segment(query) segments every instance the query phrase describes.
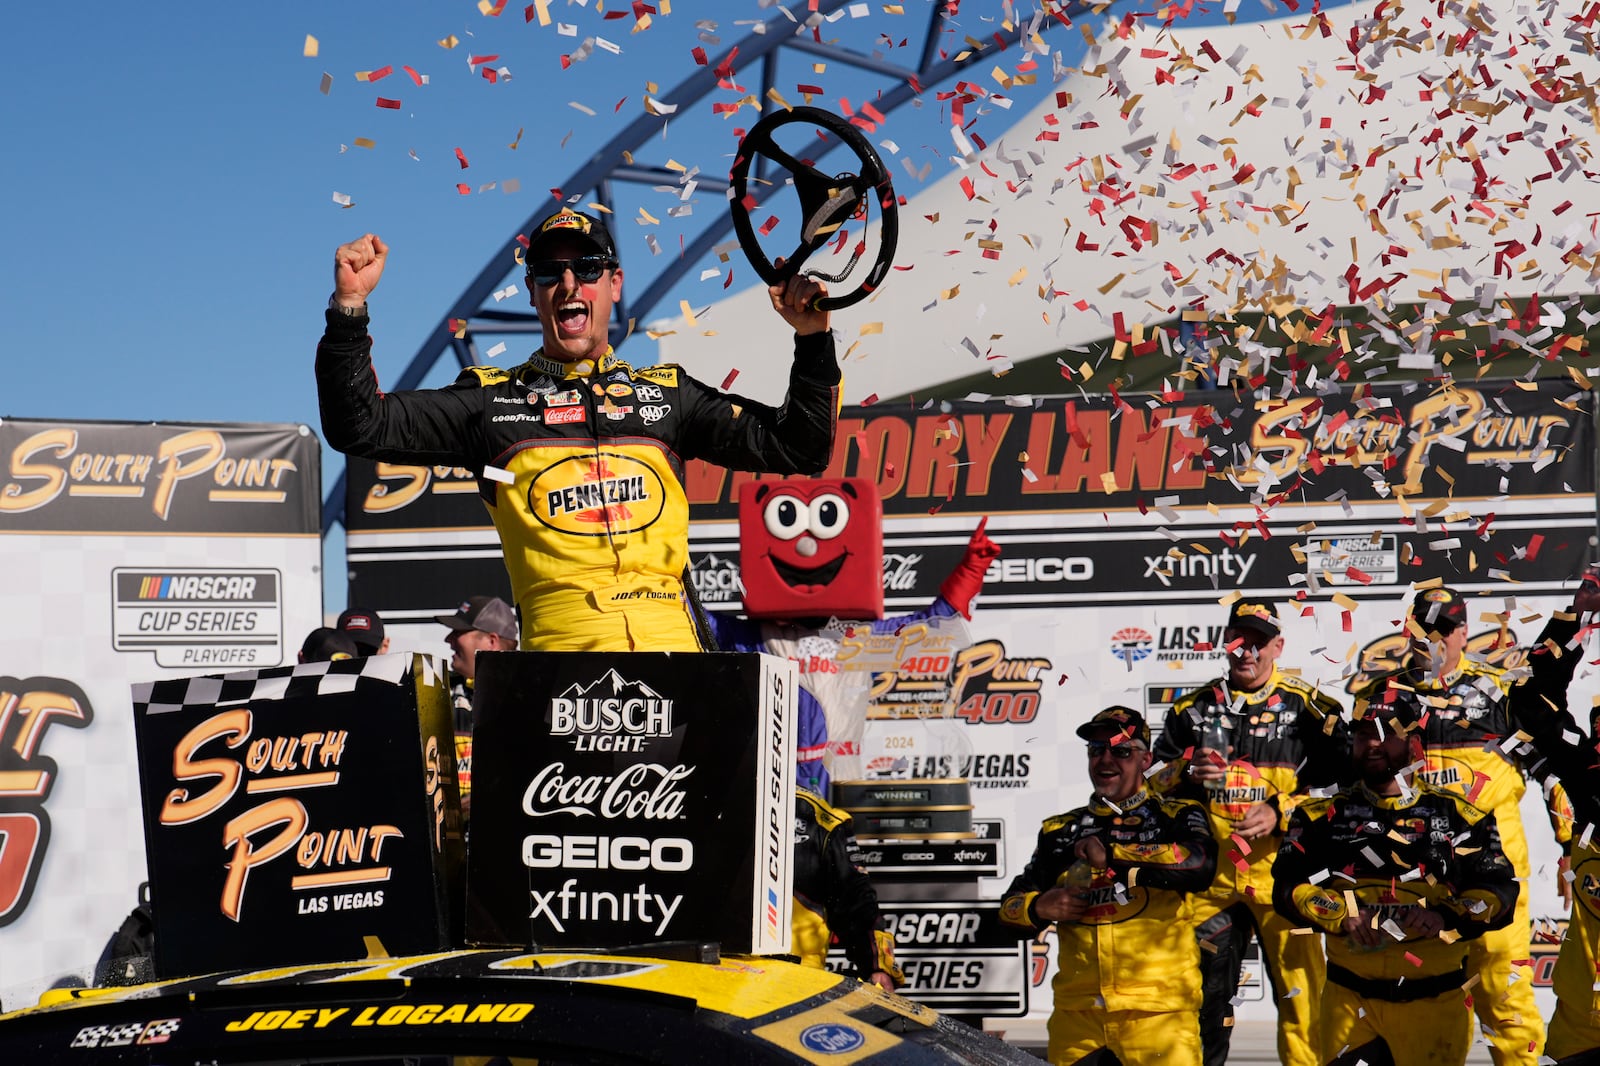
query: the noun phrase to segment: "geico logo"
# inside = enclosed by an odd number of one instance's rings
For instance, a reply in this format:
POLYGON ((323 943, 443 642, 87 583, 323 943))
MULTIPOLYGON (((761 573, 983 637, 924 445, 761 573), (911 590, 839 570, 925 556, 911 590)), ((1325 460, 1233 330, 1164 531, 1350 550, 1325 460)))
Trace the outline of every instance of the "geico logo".
POLYGON ((906 944, 975 944, 979 918, 974 912, 890 913, 888 920, 897 941, 906 944))
POLYGON ((1034 558, 998 559, 992 563, 984 578, 985 582, 994 583, 1087 581, 1093 578, 1095 573, 1094 560, 1088 557, 1034 558))
POLYGON ((907 852, 902 857, 903 861, 916 862, 924 862, 933 861, 936 857, 933 852, 907 852))
POLYGON ((694 844, 686 838, 648 838, 628 836, 564 836, 535 834, 524 837, 522 852, 524 865, 530 868, 552 868, 646 870, 680 872, 693 868, 694 844))
POLYGON ((666 737, 672 734, 672 701, 665 699, 632 698, 628 699, 596 699, 555 697, 551 701, 551 734, 556 736, 598 732, 614 733, 620 730, 630 735, 666 737))

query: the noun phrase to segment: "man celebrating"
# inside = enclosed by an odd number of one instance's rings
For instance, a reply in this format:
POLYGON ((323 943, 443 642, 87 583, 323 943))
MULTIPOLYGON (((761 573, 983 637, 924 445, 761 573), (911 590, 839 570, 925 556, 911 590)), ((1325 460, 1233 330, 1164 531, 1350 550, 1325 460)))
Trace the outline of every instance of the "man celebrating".
POLYGON ((316 362, 323 430, 328 443, 349 454, 389 461, 460 465, 479 471, 479 486, 499 533, 517 605, 529 622, 522 647, 543 650, 697 650, 702 644, 684 598, 688 508, 681 482, 682 462, 695 457, 736 469, 815 474, 831 459, 839 378, 828 314, 813 305, 827 290, 814 280, 798 276, 769 289, 774 311, 795 331, 795 355, 787 399, 779 409, 713 390, 671 365, 636 370, 616 357, 607 340, 612 307, 622 294, 623 274, 611 236, 599 218, 564 208, 544 219, 528 240, 527 281, 545 344, 518 368, 470 367, 447 389, 381 393, 371 367, 367 301, 384 272, 389 247, 373 233, 346 243, 335 254, 335 285, 316 362))
POLYGON ((1190 801, 1155 796, 1145 788, 1144 775, 1151 765, 1150 730, 1139 712, 1116 706, 1102 710, 1076 732, 1088 742, 1088 767, 1095 791, 1089 805, 1044 821, 1032 859, 1009 887, 1001 907, 1001 920, 1033 934, 1055 922, 1059 948, 1053 1012, 1048 1023, 1048 1061, 1063 1066, 1107 1050, 1125 1065, 1199 1066, 1201 1055, 1198 1016, 1201 995, 1199 965, 1189 894, 1204 891, 1215 873, 1217 851, 1203 807, 1190 801))
POLYGON ((1313 789, 1335 786, 1348 770, 1349 740, 1339 704, 1314 686, 1283 673, 1276 665, 1285 645, 1276 612, 1270 603, 1242 597, 1232 605, 1223 637, 1228 655, 1228 675, 1187 694, 1170 708, 1153 756, 1165 766, 1151 781, 1158 788, 1204 804, 1222 856, 1214 884, 1194 900, 1204 990, 1200 1020, 1205 1066, 1219 1066, 1226 1061, 1232 1032, 1232 1001, 1240 985, 1244 951, 1254 929, 1278 1010, 1278 1052, 1284 1066, 1321 1066, 1323 1060, 1316 1030, 1319 998, 1324 981, 1324 962, 1319 938, 1302 935, 1272 908, 1273 861, 1290 813, 1313 789))
POLYGON ((1506 925, 1516 906, 1519 885, 1500 845, 1494 815, 1475 808, 1453 792, 1404 779, 1422 755, 1421 706, 1415 694, 1393 687, 1383 691, 1381 701, 1359 702, 1353 730, 1354 766, 1362 780, 1328 798, 1307 800, 1295 810, 1275 863, 1274 903, 1282 916, 1328 934, 1327 984, 1322 994, 1320 1019, 1327 1062, 1339 1065, 1390 1061, 1397 1066, 1461 1066, 1472 1043, 1471 1013, 1466 1004, 1469 979, 1465 969, 1469 940, 1506 925))
MULTIPOLYGON (((1468 607, 1459 592, 1443 586, 1421 589, 1414 598, 1404 625, 1411 642, 1408 656, 1398 671, 1375 678, 1359 695, 1370 699, 1394 686, 1416 690, 1428 712, 1421 735, 1425 753, 1423 780, 1447 789, 1495 815, 1504 851, 1522 884, 1529 884, 1530 864, 1519 804, 1526 788, 1521 767, 1501 745, 1521 726, 1508 701, 1509 682, 1502 670, 1464 655, 1468 637, 1468 607)), ((1485 1028, 1495 1066, 1534 1065, 1544 1052, 1545 1030, 1533 992, 1530 917, 1525 891, 1508 925, 1472 943, 1467 968, 1480 982, 1473 994, 1473 1009, 1485 1028)))

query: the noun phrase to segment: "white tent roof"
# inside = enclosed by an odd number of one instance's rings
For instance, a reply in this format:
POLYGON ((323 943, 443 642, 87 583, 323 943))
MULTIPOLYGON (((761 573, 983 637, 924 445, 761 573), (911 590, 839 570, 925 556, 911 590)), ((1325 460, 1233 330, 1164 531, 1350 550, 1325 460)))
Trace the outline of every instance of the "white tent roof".
MULTIPOLYGON (((1360 302, 1480 299, 1494 318, 1493 295, 1588 292, 1600 262, 1589 193, 1596 117, 1591 87, 1600 82, 1592 33, 1555 2, 1414 7, 1387 0, 1272 21, 1164 30, 1150 20, 1119 34, 1112 20, 1078 69, 999 141, 902 208, 899 266, 874 298, 834 315, 846 375, 844 401, 900 394, 1172 318, 1191 304, 1211 311, 1315 309, 1360 302), (979 239, 997 243, 997 258, 984 258, 979 239)), ((732 390, 772 402, 782 396, 789 362, 787 339, 760 286, 716 303, 691 326, 679 318, 661 343, 661 357, 714 384, 738 371, 732 390)), ((1521 331, 1537 346, 1564 331, 1565 315, 1552 308, 1541 326, 1521 331)), ((1410 337, 1428 366, 1428 333, 1410 337)), ((1076 367, 1105 353, 1098 348, 1067 360, 1076 367)))

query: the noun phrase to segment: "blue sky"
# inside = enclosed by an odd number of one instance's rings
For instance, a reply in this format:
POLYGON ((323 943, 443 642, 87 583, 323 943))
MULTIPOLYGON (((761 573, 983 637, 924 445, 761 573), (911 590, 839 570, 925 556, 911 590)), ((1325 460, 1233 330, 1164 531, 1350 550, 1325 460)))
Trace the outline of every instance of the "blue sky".
MULTIPOLYGON (((695 69, 694 46, 715 56, 777 11, 754 0, 685 0, 638 33, 629 8, 608 0, 624 18, 604 19, 599 0, 551 0, 549 27, 527 22, 518 2, 487 18, 474 0, 361 0, 224 4, 166 0, 159 4, 13 5, 7 16, 8 61, 0 66, 0 128, 9 152, 0 187, 9 208, 0 224, 0 304, 8 332, 0 416, 131 420, 301 422, 318 426, 312 362, 336 244, 369 230, 393 247, 388 271, 373 303, 379 380, 394 380, 465 285, 563 179, 639 113, 651 82, 664 94, 695 69), (583 62, 560 64, 588 38, 604 39, 583 62), (394 68, 379 81, 359 81, 357 72, 394 68), (511 73, 493 84, 481 75, 486 67, 511 73), (409 65, 429 82, 419 87, 402 68, 409 65), (317 56, 304 55, 308 34, 317 39, 317 56), (377 98, 399 99, 399 109, 378 108, 377 98), (471 67, 471 56, 499 57, 471 67)), ((724 176, 735 142, 732 130, 756 119, 748 107, 735 120, 711 119, 709 98, 665 124, 654 156, 724 176)), ((950 174, 948 120, 930 87, 923 106, 895 111, 874 140, 891 139, 934 182, 950 174)), ((851 7, 829 30, 880 43, 887 56, 908 66, 929 0, 906 0, 903 16, 876 0, 851 7)), ((664 225, 645 228, 619 216, 616 235, 637 291, 654 272, 646 231, 671 255, 677 234, 663 208, 676 200, 643 191, 621 216, 646 203, 664 225)), ((792 100, 802 79, 825 87, 819 107, 863 96, 861 77, 834 63, 823 74, 790 66, 777 85, 792 100)), ((995 136, 1049 89, 1048 64, 1038 86, 1017 90, 1013 111, 992 110, 976 129, 995 136)), ((656 315, 674 312, 681 297, 699 306, 723 295, 721 278, 701 282, 695 269, 656 315)), ((1001 5, 967 0, 961 32, 985 39, 998 30, 1001 5)), ((637 364, 654 361, 653 344, 640 336, 624 352, 637 364)), ((903 193, 922 188, 886 148, 903 193)), ((1056 32, 1046 42, 1072 57, 1077 34, 1056 32)), ((700 194, 696 211, 726 212, 720 197, 700 194)), ((750 284, 754 272, 736 255, 734 286, 750 284)), ((329 581, 326 608, 343 606, 342 583, 329 581)), ((1021 60, 1015 47, 974 76, 1021 60)), ((328 557, 338 575, 343 539, 331 538, 328 557)), ((338 474, 337 455, 324 463, 325 484, 338 474)), ((429 382, 440 385, 454 374, 442 367, 429 382)))

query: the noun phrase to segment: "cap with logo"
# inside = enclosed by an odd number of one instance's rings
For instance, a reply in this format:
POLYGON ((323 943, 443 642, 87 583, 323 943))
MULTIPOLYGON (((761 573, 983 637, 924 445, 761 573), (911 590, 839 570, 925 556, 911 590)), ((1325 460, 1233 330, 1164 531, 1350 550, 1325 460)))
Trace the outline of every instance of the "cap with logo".
POLYGON ((1276 610, 1271 604, 1263 601, 1243 598, 1235 601, 1230 610, 1227 628, 1249 630, 1270 637, 1279 636, 1281 629, 1276 610))
POLYGON ((324 662, 357 658, 362 654, 349 634, 331 627, 317 627, 307 636, 300 651, 300 660, 305 663, 324 662))
POLYGON ((505 601, 496 596, 473 596, 461 603, 455 614, 435 616, 435 621, 446 626, 454 632, 473 630, 496 634, 513 642, 518 641, 518 629, 514 609, 505 601))
POLYGON ((1351 716, 1356 722, 1376 720, 1385 727, 1396 726, 1403 730, 1410 730, 1421 723, 1425 710, 1420 696, 1415 691, 1392 684, 1387 685, 1364 701, 1358 700, 1351 716))
POLYGON ((1151 732, 1147 722, 1140 712, 1124 706, 1114 705, 1097 713, 1086 723, 1077 728, 1076 733, 1079 737, 1088 740, 1137 740, 1148 748, 1151 743, 1151 732))
POLYGON ((1419 591, 1413 600, 1409 614, 1425 632, 1450 632, 1467 622, 1467 605, 1463 597, 1455 589, 1439 586, 1419 591))
POLYGON ((614 263, 618 261, 616 246, 606 226, 598 217, 564 208, 545 218, 531 233, 527 254, 528 262, 548 257, 547 249, 558 238, 564 235, 576 237, 592 246, 597 253, 614 263))
POLYGON ((346 634, 361 651, 362 655, 376 655, 384 642, 385 632, 383 621, 376 612, 351 607, 339 615, 336 628, 346 634))

